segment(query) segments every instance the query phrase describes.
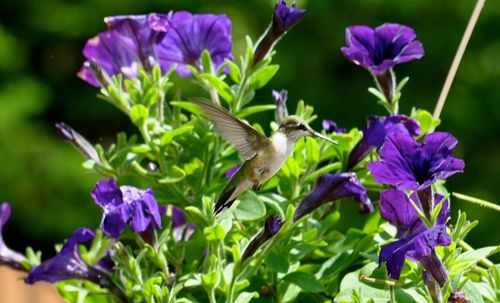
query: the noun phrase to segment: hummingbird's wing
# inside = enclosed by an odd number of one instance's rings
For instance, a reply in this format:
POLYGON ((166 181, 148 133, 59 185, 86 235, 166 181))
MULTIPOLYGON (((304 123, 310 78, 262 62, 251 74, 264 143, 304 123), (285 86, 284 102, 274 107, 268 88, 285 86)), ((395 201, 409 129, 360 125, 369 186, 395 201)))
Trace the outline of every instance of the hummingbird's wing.
POLYGON ((199 106, 208 117, 214 124, 220 135, 228 141, 238 150, 242 157, 246 160, 252 159, 260 149, 268 144, 270 139, 259 133, 256 129, 242 121, 227 110, 214 104, 206 99, 197 97, 198 98, 190 98, 191 102, 199 106))

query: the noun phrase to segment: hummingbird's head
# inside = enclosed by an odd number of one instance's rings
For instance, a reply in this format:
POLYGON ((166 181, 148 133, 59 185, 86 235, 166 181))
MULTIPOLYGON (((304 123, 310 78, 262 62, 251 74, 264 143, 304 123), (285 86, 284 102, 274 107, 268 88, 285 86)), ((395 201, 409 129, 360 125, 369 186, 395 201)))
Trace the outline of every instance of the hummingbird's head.
POLYGON ((312 129, 304 120, 297 116, 293 115, 291 116, 287 116, 282 122, 278 130, 286 135, 286 136, 291 142, 295 142, 301 138, 307 136, 318 137, 332 143, 337 144, 336 142, 312 129))

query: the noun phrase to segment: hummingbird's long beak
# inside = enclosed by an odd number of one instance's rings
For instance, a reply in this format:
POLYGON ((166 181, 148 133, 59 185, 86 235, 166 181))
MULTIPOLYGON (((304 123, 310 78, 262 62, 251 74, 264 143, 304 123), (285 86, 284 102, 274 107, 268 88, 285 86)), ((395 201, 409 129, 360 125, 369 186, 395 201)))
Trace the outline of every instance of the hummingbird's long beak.
POLYGON ((329 142, 336 145, 339 143, 335 141, 326 136, 325 136, 322 134, 318 132, 314 131, 312 131, 312 135, 315 137, 317 137, 329 142))

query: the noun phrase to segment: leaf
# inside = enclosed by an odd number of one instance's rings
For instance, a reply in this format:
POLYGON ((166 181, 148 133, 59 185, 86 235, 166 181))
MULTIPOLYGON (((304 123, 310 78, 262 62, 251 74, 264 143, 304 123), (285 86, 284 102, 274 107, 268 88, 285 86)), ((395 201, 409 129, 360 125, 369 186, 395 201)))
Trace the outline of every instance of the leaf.
POLYGON ((241 292, 235 300, 234 302, 237 303, 248 303, 253 298, 258 298, 259 296, 258 292, 241 292))
POLYGON ((251 76, 249 85, 251 89, 258 89, 264 86, 272 79, 279 69, 279 65, 269 65, 257 71, 251 76))
POLYGON ((306 162, 311 165, 317 164, 319 159, 320 153, 318 144, 316 140, 316 139, 308 137, 305 144, 306 148, 306 162))
POLYGON ((220 280, 220 276, 218 272, 216 271, 212 271, 211 273, 203 275, 202 277, 202 281, 203 285, 206 289, 212 289, 216 287, 219 284, 220 280))
POLYGON ((263 218, 266 214, 266 209, 264 204, 256 194, 249 191, 238 197, 239 203, 234 210, 234 214, 238 220, 247 221, 257 220, 263 218))
POLYGON ((186 101, 172 101, 169 103, 173 106, 181 108, 195 114, 199 115, 203 115, 203 113, 201 109, 196 105, 190 102, 186 101))
POLYGON ((480 293, 473 283, 469 280, 462 288, 461 290, 465 295, 467 299, 471 302, 478 303, 484 303, 484 301, 480 293))
POLYGON ((236 115, 241 118, 244 118, 253 114, 261 112, 270 110, 274 110, 276 109, 276 105, 270 104, 266 105, 262 105, 250 106, 243 109, 237 112, 236 115))
POLYGON ((166 132, 162 136, 160 145, 164 146, 171 143, 175 137, 179 136, 192 131, 194 127, 193 125, 184 125, 180 127, 166 132))
POLYGON ((419 109, 417 110, 412 110, 411 117, 416 119, 419 121, 421 130, 421 134, 423 135, 427 133, 432 129, 434 129, 441 123, 440 119, 434 119, 432 115, 432 114, 425 110, 419 109))
POLYGON ((208 241, 219 241, 223 240, 226 234, 226 232, 224 228, 221 225, 217 224, 217 225, 210 227, 208 227, 204 228, 203 232, 205 236, 208 241))
POLYGON ((229 75, 234 82, 236 83, 240 83, 241 79, 241 72, 238 66, 233 62, 227 59, 225 61, 229 69, 229 75))
POLYGON ((448 265, 451 272, 459 271, 469 267, 477 263, 481 260, 493 254, 500 252, 500 246, 489 246, 491 247, 486 247, 478 249, 465 252, 461 254, 454 260, 450 261, 448 265))
POLYGON ((286 273, 288 271, 289 267, 289 262, 290 262, 288 254, 282 254, 282 253, 275 250, 271 250, 265 259, 265 262, 268 268, 276 272, 282 273, 286 273))
POLYGON ((186 175, 186 174, 181 168, 176 165, 169 165, 171 166, 167 166, 165 173, 164 171, 165 177, 162 178, 157 181, 162 184, 175 183, 180 181, 183 180, 186 175))
POLYGON ((323 291, 323 287, 314 275, 310 273, 306 272, 297 271, 289 274, 284 277, 282 281, 294 284, 301 288, 302 291, 308 292, 315 293, 323 291))
POLYGON ((134 105, 131 109, 130 114, 131 121, 136 125, 138 126, 142 126, 145 122, 149 115, 147 108, 143 105, 139 104, 138 105, 134 105))
POLYGON ((234 98, 233 93, 229 85, 219 78, 211 74, 203 74, 202 73, 201 78, 207 81, 217 92, 229 105, 232 104, 234 98))

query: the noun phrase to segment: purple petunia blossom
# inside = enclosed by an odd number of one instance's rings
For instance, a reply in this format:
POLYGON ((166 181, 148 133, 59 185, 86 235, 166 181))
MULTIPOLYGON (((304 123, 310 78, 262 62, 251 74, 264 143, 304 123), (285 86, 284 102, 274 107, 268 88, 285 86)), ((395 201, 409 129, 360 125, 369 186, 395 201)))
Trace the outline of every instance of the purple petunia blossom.
POLYGON ((248 245, 243 254, 240 262, 242 263, 249 257, 253 255, 257 250, 260 247, 267 241, 271 238, 276 234, 277 234, 283 225, 283 221, 279 215, 272 215, 267 217, 264 224, 264 228, 258 235, 254 237, 248 245))
POLYGON ((101 207, 104 212, 100 227, 104 233, 113 238, 118 238, 128 224, 134 232, 141 233, 146 233, 150 230, 157 229, 161 229, 161 216, 165 213, 166 209, 159 207, 151 189, 142 190, 131 186, 122 186, 118 187, 114 179, 103 179, 97 183, 91 195, 97 205, 101 207))
POLYGON ((11 214, 11 206, 7 202, 3 202, 5 203, 0 204, 0 265, 5 265, 17 270, 26 270, 22 263, 25 258, 22 254, 12 250, 5 244, 2 234, 3 228, 6 224, 10 218, 11 214))
POLYGON ((154 65, 158 63, 155 48, 155 44, 162 39, 165 34, 169 29, 169 24, 165 14, 152 13, 147 15, 136 15, 108 17, 104 19, 108 26, 108 30, 101 33, 87 42, 83 50, 83 54, 87 60, 81 69, 78 73, 79 77, 90 84, 97 87, 104 85, 104 76, 99 74, 103 71, 109 76, 121 74, 128 78, 136 77, 141 66, 147 70, 151 70, 154 65))
POLYGON ((77 279, 88 280, 100 285, 108 285, 110 282, 110 278, 106 268, 101 268, 98 266, 92 266, 84 262, 78 249, 79 244, 91 241, 95 236, 95 232, 87 228, 78 228, 65 243, 59 253, 50 259, 46 260, 41 264, 31 269, 28 276, 25 280, 26 283, 33 284, 39 281, 46 281, 52 283, 69 279, 77 279))
POLYGON ((458 172, 462 172, 464 167, 464 161, 452 156, 458 140, 449 133, 441 132, 436 132, 427 135, 424 139, 422 143, 417 142, 414 138, 405 133, 392 133, 387 136, 379 154, 382 160, 369 163, 367 167, 371 172, 373 176, 378 183, 387 184, 391 185, 401 190, 422 190, 427 188, 439 179, 445 179, 458 172))
POLYGON ((171 225, 173 236, 176 243, 182 240, 187 241, 195 231, 196 226, 187 222, 185 216, 185 212, 178 208, 179 207, 172 206, 172 214, 171 212, 172 225, 171 225))
POLYGON ((346 173, 330 174, 326 174, 320 175, 316 181, 316 185, 314 191, 311 193, 300 203, 295 211, 294 218, 295 222, 305 215, 311 212, 315 209, 328 202, 337 200, 342 198, 351 197, 361 204, 361 212, 365 213, 373 211, 373 206, 367 195, 367 191, 358 179, 355 173, 347 172, 346 173))
POLYGON ((415 40, 416 34, 412 28, 404 25, 392 23, 386 23, 373 29, 367 26, 361 25, 348 27, 346 30, 346 46, 342 47, 341 50, 345 57, 356 64, 363 67, 376 75, 382 74, 397 64, 405 63, 422 58, 424 54, 424 50, 421 41, 415 40))
POLYGON ((338 126, 337 123, 331 120, 326 120, 326 119, 322 121, 322 126, 325 131, 327 134, 334 133, 346 133, 346 129, 338 126))
POLYGON ((288 7, 285 0, 279 0, 274 8, 272 22, 266 33, 261 39, 258 44, 255 51, 253 61, 254 66, 261 62, 273 47, 276 42, 288 31, 303 18, 305 14, 305 10, 301 9, 296 9, 296 3, 294 2, 288 7))
POLYGON ((224 177, 228 179, 232 178, 238 171, 241 167, 241 164, 237 164, 228 170, 224 173, 224 177))
POLYGON ((282 89, 281 91, 272 90, 272 97, 274 101, 275 101, 277 105, 275 113, 275 121, 279 124, 288 116, 288 112, 286 104, 288 93, 286 89, 282 89))
POLYGON ((347 170, 351 170, 369 154, 373 149, 381 147, 387 135, 394 133, 404 133, 413 136, 419 136, 421 132, 418 120, 409 117, 401 114, 399 115, 395 115, 384 117, 368 116, 367 127, 363 129, 363 138, 358 142, 349 155, 347 165, 347 170))
MULTIPOLYGON (((420 263, 424 268, 441 286, 446 282, 447 278, 446 270, 435 253, 435 247, 439 245, 444 246, 450 245, 451 241, 446 232, 446 224, 450 217, 449 204, 448 200, 442 201, 443 196, 435 194, 433 207, 442 202, 442 207, 436 219, 435 225, 431 227, 426 226, 420 218, 405 192, 394 189, 390 189, 380 193, 380 210, 382 217, 397 227, 397 241, 388 244, 382 247, 379 258, 379 262, 385 262, 389 273, 393 279, 399 279, 406 258, 420 263)), ((423 207, 416 193, 412 193, 411 198, 419 208, 423 207)))
POLYGON ((179 75, 183 77, 191 76, 191 73, 187 67, 189 65, 199 68, 201 64, 200 58, 203 51, 206 50, 210 53, 215 68, 219 67, 226 58, 232 60, 232 54, 231 21, 226 15, 198 14, 192 14, 185 11, 179 12, 170 12, 167 17, 169 28, 165 36, 156 46, 156 50, 162 70, 166 71, 174 64, 176 64, 176 70, 179 75))

